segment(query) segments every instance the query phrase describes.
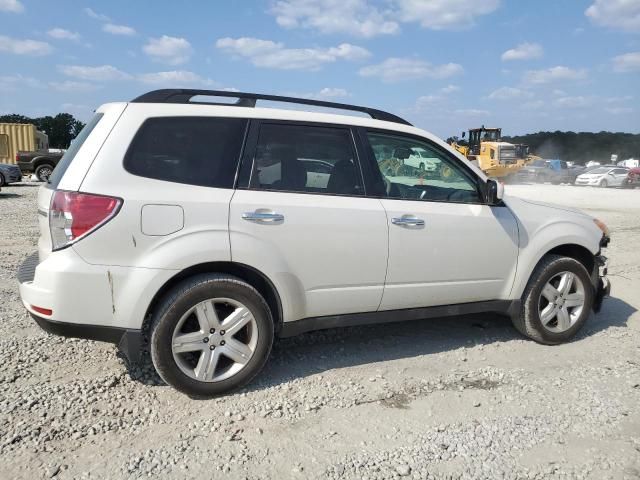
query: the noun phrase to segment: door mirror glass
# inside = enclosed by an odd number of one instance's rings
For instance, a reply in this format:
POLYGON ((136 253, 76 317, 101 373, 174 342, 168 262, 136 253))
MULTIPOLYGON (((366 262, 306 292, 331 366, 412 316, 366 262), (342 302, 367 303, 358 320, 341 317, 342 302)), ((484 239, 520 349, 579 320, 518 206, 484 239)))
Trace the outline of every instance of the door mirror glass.
POLYGON ((490 205, 495 205, 500 203, 503 198, 504 192, 504 188, 503 184, 491 179, 487 180, 487 203, 490 205))

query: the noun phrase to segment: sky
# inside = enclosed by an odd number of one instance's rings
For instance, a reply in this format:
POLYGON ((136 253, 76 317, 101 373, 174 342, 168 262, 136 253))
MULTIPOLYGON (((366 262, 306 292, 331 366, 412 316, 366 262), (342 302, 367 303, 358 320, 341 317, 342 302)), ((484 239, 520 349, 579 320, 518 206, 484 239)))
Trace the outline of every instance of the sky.
POLYGON ((13 113, 37 116, 68 112, 85 121, 100 104, 112 101, 126 101, 155 88, 198 88, 292 95, 362 105, 390 111, 444 138, 481 125, 502 127, 506 136, 548 130, 640 132, 640 0, 201 0, 172 1, 158 0, 0 0, 0 114, 13 113))

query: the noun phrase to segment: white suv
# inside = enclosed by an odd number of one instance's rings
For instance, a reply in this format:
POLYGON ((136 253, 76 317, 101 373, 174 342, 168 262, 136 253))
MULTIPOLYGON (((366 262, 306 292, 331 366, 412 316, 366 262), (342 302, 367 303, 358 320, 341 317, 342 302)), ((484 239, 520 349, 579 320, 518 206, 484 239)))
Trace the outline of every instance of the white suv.
POLYGON ((274 338, 332 327, 487 312, 509 315, 520 332, 541 343, 556 344, 571 339, 609 291, 605 258, 599 253, 609 240, 604 224, 582 213, 514 198, 502 198, 502 188, 438 138, 387 112, 349 105, 255 94, 190 90, 153 91, 130 102, 103 104, 75 141, 37 197, 41 232, 37 253, 27 259, 18 272, 22 302, 40 326, 51 333, 117 343, 131 361, 135 361, 146 338, 156 370, 167 383, 192 396, 211 397, 248 383, 266 363, 274 338), (423 151, 437 168, 412 176, 390 174, 386 151, 423 151), (255 107, 262 100, 336 108, 367 113, 369 117, 255 107), (238 98, 235 103, 193 101, 205 96, 238 98))

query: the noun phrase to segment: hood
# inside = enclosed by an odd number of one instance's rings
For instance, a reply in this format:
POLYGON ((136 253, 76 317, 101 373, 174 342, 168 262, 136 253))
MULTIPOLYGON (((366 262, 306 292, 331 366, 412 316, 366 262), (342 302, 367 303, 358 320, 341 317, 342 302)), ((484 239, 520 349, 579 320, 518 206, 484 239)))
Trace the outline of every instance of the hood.
POLYGON ((522 203, 528 205, 532 205, 545 208, 546 209, 552 209, 558 211, 568 212, 582 217, 592 218, 592 216, 587 214, 582 211, 578 209, 538 201, 508 196, 505 196, 504 200, 507 205, 511 207, 512 204, 522 203))

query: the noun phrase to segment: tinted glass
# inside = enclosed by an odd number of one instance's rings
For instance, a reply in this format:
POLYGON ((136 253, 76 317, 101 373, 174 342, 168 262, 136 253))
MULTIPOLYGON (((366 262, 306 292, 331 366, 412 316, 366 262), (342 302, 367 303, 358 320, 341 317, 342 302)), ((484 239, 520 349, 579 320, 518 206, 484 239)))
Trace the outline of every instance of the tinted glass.
POLYGON ((202 186, 225 188, 233 188, 234 179, 247 123, 246 119, 201 117, 164 117, 148 119, 141 127, 129 148, 124 161, 125 169, 132 174, 165 181, 202 186))
POLYGON ((360 171, 356 161, 351 134, 348 129, 275 124, 263 124, 260 131, 250 185, 256 189, 341 195, 362 195, 363 191, 360 171))
POLYGON ((103 113, 97 113, 92 118, 85 126, 78 135, 71 143, 68 149, 58 163, 55 168, 49 179, 49 188, 56 189, 58 186, 61 179, 83 144, 96 126, 103 117, 103 113))
POLYGON ((368 133, 369 142, 373 151, 378 169, 383 178, 385 185, 385 196, 389 198, 446 202, 479 203, 481 199, 475 179, 469 174, 449 155, 437 148, 425 142, 406 137, 375 133, 368 133), (426 152, 427 156, 422 155, 426 152))

